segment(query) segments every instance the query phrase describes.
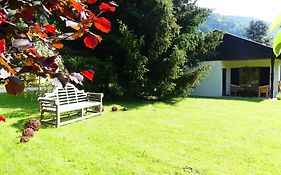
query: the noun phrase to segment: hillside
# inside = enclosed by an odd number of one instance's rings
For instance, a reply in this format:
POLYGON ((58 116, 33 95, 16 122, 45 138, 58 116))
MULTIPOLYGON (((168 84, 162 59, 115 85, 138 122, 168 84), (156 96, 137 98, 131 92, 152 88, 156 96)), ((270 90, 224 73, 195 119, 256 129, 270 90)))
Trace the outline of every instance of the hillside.
POLYGON ((234 34, 239 36, 244 37, 245 33, 245 28, 248 27, 250 21, 253 20, 258 20, 256 19, 251 17, 237 16, 229 16, 221 15, 216 13, 212 13, 206 22, 203 23, 199 28, 200 31, 206 32, 215 30, 219 30, 234 34))

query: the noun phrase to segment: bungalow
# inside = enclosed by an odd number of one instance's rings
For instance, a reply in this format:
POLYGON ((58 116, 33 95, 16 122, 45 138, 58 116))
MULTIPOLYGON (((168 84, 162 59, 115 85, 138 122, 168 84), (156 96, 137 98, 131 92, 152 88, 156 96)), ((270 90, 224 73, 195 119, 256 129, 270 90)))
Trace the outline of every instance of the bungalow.
POLYGON ((248 96, 252 97, 256 96, 275 97, 278 92, 278 83, 280 80, 280 70, 281 63, 280 59, 275 59, 275 55, 273 53, 272 48, 256 42, 246 39, 227 33, 224 34, 224 35, 222 44, 218 47, 218 53, 216 57, 202 63, 202 65, 209 65, 211 68, 208 74, 195 89, 192 94, 195 96, 208 96, 212 97, 231 96, 248 96))

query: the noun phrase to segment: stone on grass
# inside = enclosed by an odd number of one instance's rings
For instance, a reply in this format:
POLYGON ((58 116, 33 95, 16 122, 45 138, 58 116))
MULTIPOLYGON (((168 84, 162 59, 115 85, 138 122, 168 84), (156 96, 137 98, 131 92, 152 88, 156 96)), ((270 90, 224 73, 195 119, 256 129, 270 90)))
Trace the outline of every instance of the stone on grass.
POLYGON ((122 110, 123 111, 128 111, 128 108, 127 107, 123 107, 122 110))
POLYGON ((35 119, 30 119, 25 123, 25 127, 23 128, 31 128, 35 131, 38 131, 39 130, 41 126, 41 122, 39 120, 35 119))
MULTIPOLYGON (((95 109, 96 112, 100 112, 100 106, 96 106, 95 109)), ((104 107, 102 105, 102 113, 104 111, 104 107)))
POLYGON ((27 143, 29 141, 29 137, 26 136, 22 136, 20 140, 21 143, 27 143))
POLYGON ((23 130, 25 131, 22 132, 22 136, 26 136, 29 137, 34 135, 34 130, 31 128, 27 128, 23 130))
POLYGON ((115 112, 119 109, 115 106, 112 107, 112 112, 115 112))

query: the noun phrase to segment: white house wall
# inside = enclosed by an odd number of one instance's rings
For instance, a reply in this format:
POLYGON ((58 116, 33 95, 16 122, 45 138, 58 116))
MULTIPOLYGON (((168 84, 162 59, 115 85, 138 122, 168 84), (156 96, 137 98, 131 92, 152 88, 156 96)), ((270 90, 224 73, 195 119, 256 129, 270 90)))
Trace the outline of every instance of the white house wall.
POLYGON ((278 59, 275 60, 274 69, 274 96, 276 96, 278 92, 278 81, 280 81, 280 75, 281 77, 280 73, 281 69, 280 71, 281 67, 280 68, 281 64, 281 61, 278 59))
MULTIPOLYGON (((217 97, 222 96, 222 69, 226 68, 226 95, 230 95, 231 73, 231 68, 250 67, 271 67, 271 60, 269 59, 261 59, 259 60, 250 60, 228 61, 207 61, 202 64, 205 65, 210 65, 211 69, 208 75, 202 81, 198 87, 193 91, 192 95, 197 96, 208 96, 217 97)), ((274 71, 274 97, 278 92, 278 82, 280 79, 280 71, 281 61, 279 60, 275 60, 274 71)))
POLYGON ((222 96, 222 66, 223 66, 221 61, 207 61, 201 64, 204 65, 209 65, 211 68, 209 72, 206 76, 201 82, 199 86, 193 91, 192 95, 197 96, 204 96, 217 97, 222 96))

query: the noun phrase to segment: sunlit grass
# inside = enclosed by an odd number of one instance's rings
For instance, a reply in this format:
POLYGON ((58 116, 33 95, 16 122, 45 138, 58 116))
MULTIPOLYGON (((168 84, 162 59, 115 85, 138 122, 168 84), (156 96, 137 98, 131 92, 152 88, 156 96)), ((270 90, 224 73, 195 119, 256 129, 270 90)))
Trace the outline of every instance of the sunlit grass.
POLYGON ((39 117, 37 101, 21 96, 15 97, 0 93, 0 115, 4 114, 7 118, 7 123, 0 123, 0 175, 53 174, 67 175, 72 174, 182 174, 192 173, 221 175, 232 174, 242 175, 263 174, 276 174, 280 173, 281 155, 280 147, 281 143, 281 130, 280 101, 267 101, 250 100, 193 98, 181 99, 167 103, 163 102, 155 103, 145 101, 139 102, 134 101, 124 102, 107 102, 103 115, 57 128, 46 126, 34 135, 28 144, 20 144, 19 139, 24 121, 31 117, 39 117), (128 107, 129 111, 110 112, 111 105, 116 105, 120 108, 124 106, 128 107))

